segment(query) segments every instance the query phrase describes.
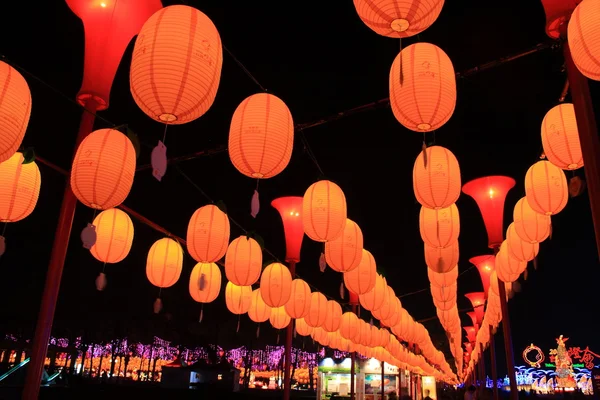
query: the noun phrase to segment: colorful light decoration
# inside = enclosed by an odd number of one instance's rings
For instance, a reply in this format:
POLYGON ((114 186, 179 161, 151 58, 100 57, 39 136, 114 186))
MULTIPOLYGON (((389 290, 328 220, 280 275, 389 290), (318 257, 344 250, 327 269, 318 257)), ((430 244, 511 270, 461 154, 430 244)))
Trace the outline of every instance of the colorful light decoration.
POLYGON ((303 206, 303 197, 297 196, 279 197, 270 203, 279 213, 283 222, 286 245, 286 256, 285 261, 290 262, 300 262, 300 254, 304 232, 303 223, 301 215, 303 206))
POLYGON ((535 344, 531 344, 527 347, 526 347, 522 354, 524 361, 532 367, 536 368, 540 368, 541 364, 545 358, 543 351, 539 347, 534 345, 535 344), (531 359, 529 354, 535 351, 535 360, 531 359))

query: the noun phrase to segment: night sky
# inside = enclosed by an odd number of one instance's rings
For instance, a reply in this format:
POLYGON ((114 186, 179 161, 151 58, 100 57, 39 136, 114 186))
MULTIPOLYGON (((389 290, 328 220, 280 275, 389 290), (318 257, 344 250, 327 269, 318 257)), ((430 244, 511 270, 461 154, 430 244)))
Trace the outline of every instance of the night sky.
MULTIPOLYGON (((305 123, 388 97, 388 72, 400 46, 399 41, 375 34, 360 21, 351 1, 245 2, 228 0, 192 1, 184 2, 205 12, 217 26, 224 44, 268 91, 286 102, 296 123, 305 123)), ((366 249, 370 250, 393 289, 416 321, 435 316, 418 227, 419 206, 412 191, 412 168, 424 137, 401 126, 386 105, 303 131, 304 135, 326 178, 339 184, 347 196, 348 216, 362 226, 366 249)), ((152 313, 152 304, 159 291, 145 277, 146 254, 153 242, 164 236, 134 219, 135 235, 130 255, 120 263, 106 266, 108 285, 104 292, 95 291, 94 279, 103 267, 81 244, 78 233, 93 216, 92 209, 78 205, 54 325, 53 335, 83 334, 90 340, 101 340, 121 334, 147 341, 154 335, 191 346, 217 341, 225 346, 276 344, 277 331, 262 323, 260 339, 255 339, 256 325, 243 315, 239 334, 235 332, 238 318, 226 310, 222 293, 215 302, 204 307, 204 322, 197 323, 201 306, 188 295, 188 278, 195 261, 187 254, 179 283, 161 292, 165 309, 159 316, 152 313)), ((308 186, 322 177, 298 133, 291 162, 281 175, 260 183, 261 211, 256 220, 249 215, 250 199, 256 183, 234 169, 225 150, 231 117, 238 104, 247 96, 262 91, 224 50, 223 70, 217 97, 209 112, 194 122, 169 128, 166 143, 170 158, 204 150, 221 149, 211 154, 177 164, 185 176, 171 165, 161 183, 147 170, 137 173, 131 193, 124 204, 183 238, 192 213, 211 199, 224 201, 231 217, 249 231, 257 231, 273 254, 283 260, 285 251, 281 221, 269 201, 283 195, 303 195, 308 186)), ((451 149, 460 163, 463 183, 483 175, 500 174, 514 177, 518 183, 506 198, 505 227, 512 221, 512 207, 524 193, 523 179, 528 168, 541 154, 540 124, 545 113, 557 103, 566 78, 560 49, 548 49, 457 81, 457 108, 449 122, 426 140, 451 149)), ((530 263, 528 281, 520 280, 522 289, 509 304, 517 364, 522 364, 521 351, 532 342, 548 351, 561 333, 572 339, 567 344, 600 350, 595 311, 600 274, 587 192, 570 200, 566 208, 553 219, 553 238, 542 243, 536 272, 530 263)), ((23 145, 62 168, 69 169, 81 111, 73 100, 81 84, 84 40, 81 22, 62 0, 35 3, 15 1, 0 27, 0 52, 8 61, 30 72, 49 86, 24 73, 33 94, 32 116, 23 145)), ((435 43, 449 55, 457 72, 521 52, 550 39, 544 34, 545 15, 540 1, 507 0, 500 2, 469 0, 447 0, 438 22, 418 36, 402 40, 402 47, 419 41, 435 43)), ((43 179, 38 206, 29 218, 6 227, 7 252, 0 258, 1 286, 1 325, 28 338, 32 335, 56 226, 65 177, 38 162, 43 179)), ((96 121, 95 129, 128 123, 143 143, 137 166, 150 163, 150 153, 165 128, 142 113, 132 99, 128 80, 133 40, 123 59, 113 85, 109 107, 96 121)), ((462 194, 457 203, 461 218, 458 308, 470 306, 463 293, 482 290, 478 274, 468 261, 472 256, 489 253, 483 222, 473 199, 462 194)), ((341 275, 329 269, 319 272, 318 260, 322 245, 305 237, 297 274, 326 295, 338 300, 341 275)), ((444 332, 436 317, 425 323, 435 344, 449 354, 444 332)), ((600 84, 590 81, 594 100, 600 105, 600 84)), ((244 233, 232 223, 231 239, 244 233)), ((499 333, 497 351, 502 359, 502 341, 499 333)), ((313 346, 299 337, 295 345, 313 346)), ((469 317, 461 314, 463 325, 471 324, 469 317)), ((180 1, 163 1, 164 5, 184 3, 180 1)))

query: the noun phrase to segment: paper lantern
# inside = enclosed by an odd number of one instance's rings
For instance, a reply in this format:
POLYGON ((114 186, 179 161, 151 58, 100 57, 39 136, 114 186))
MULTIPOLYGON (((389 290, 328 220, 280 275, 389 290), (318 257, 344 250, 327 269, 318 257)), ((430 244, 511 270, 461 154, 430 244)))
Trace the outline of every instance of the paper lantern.
POLYGON ((327 308, 326 310, 327 303, 327 299, 322 293, 318 292, 314 292, 311 294, 310 301, 309 311, 304 318, 305 322, 310 326, 315 327, 321 327, 325 323, 327 308))
POLYGON ((91 254, 98 260, 105 263, 116 263, 122 261, 128 254, 131 248, 134 234, 134 229, 133 224, 129 216, 124 212, 118 209, 112 208, 98 214, 92 223, 96 228, 96 241, 90 250, 91 254))
POLYGON ((271 309, 271 313, 269 319, 272 326, 276 329, 283 329, 287 327, 291 321, 290 317, 287 314, 283 306, 281 307, 276 307, 271 309))
POLYGON ((385 279, 381 275, 377 274, 375 284, 372 290, 366 293, 359 295, 359 299, 361 306, 367 310, 372 311, 381 308, 386 298, 387 284, 385 279))
POLYGON ((484 318, 485 308, 485 300, 486 296, 485 292, 473 292, 465 294, 465 297, 470 301, 475 313, 476 320, 478 325, 481 326, 484 318))
POLYGON ((292 153, 294 138, 294 127, 291 114, 285 103, 276 96, 266 93, 260 93, 248 97, 237 107, 232 118, 228 142, 228 150, 230 159, 236 169, 243 174, 251 178, 264 179, 274 177, 284 170, 289 163, 292 153))
POLYGON ((549 161, 556 166, 565 170, 574 170, 583 166, 584 164, 578 131, 574 107, 572 103, 562 103, 550 109, 543 119, 541 130, 542 142, 544 153, 549 161))
POLYGON ((475 266, 478 269, 484 292, 488 295, 491 276, 495 269, 495 256, 487 254, 473 257, 469 259, 469 262, 475 266))
POLYGON ((511 283, 517 280, 521 273, 523 273, 527 267, 527 262, 518 260, 510 256, 508 250, 508 245, 506 241, 504 241, 501 246, 499 251, 497 254, 495 263, 497 276, 501 281, 511 283))
POLYGON ((456 266, 449 271, 445 273, 439 273, 430 268, 427 268, 428 279, 429 279, 431 285, 439 287, 447 287, 452 285, 457 282, 458 274, 458 266, 456 266))
POLYGON ((425 262, 429 268, 438 273, 447 273, 457 266, 459 258, 459 249, 458 240, 450 246, 445 248, 435 248, 425 244, 424 245, 425 262))
POLYGON ((248 317, 253 321, 259 323, 264 322, 268 320, 271 314, 271 308, 264 301, 261 294, 260 289, 256 289, 252 291, 250 305, 248 311, 248 317))
POLYGON ((214 263, 198 263, 194 267, 190 276, 189 287, 189 291, 191 296, 196 302, 209 303, 215 300, 220 292, 221 284, 221 272, 218 266, 214 263))
POLYGON ((419 222, 420 232, 422 240, 430 246, 438 248, 444 248, 453 244, 458 238, 460 231, 460 222, 458 209, 454 203, 448 207, 439 209, 433 209, 421 207, 419 222))
MULTIPOLYGON (((39 168, 35 162, 23 164, 24 159, 22 153, 16 152, 7 160, 0 163, 0 222, 15 222, 21 220, 30 215, 36 206, 39 195, 41 180, 39 168)), ((0 103, 0 128, 2 123, 1 118, 2 112, 0 103)))
POLYGON ((291 292, 289 301, 285 305, 286 311, 290 317, 295 319, 304 318, 308 313, 310 308, 311 294, 311 290, 308 284, 303 279, 294 279, 291 284, 291 292))
POLYGON ((389 95, 391 108, 396 119, 406 128, 418 132, 429 132, 440 128, 448 121, 454 112, 456 101, 456 81, 454 69, 451 61, 444 51, 432 44, 422 42, 409 45, 398 54, 391 67, 389 79, 389 95))
POLYGON ((357 316, 352 312, 346 312, 342 314, 339 331, 341 336, 346 339, 351 340, 356 336, 358 328, 359 320, 357 316))
POLYGON ((195 261, 202 262, 215 262, 221 259, 227 252, 230 233, 230 225, 228 216, 215 205, 206 205, 196 210, 189 221, 187 233, 187 247, 190 254, 195 261))
POLYGON ((250 308, 252 295, 253 291, 251 286, 240 286, 236 285, 231 282, 228 282, 225 289, 225 294, 226 306, 228 310, 232 313, 237 315, 246 313, 250 308))
POLYGON ((333 300, 328 300, 326 306, 325 319, 322 326, 325 331, 329 332, 333 332, 338 330, 340 326, 341 322, 342 313, 342 309, 339 303, 333 300))
POLYGON ((262 298, 267 305, 273 308, 278 307, 282 307, 289 301, 291 294, 292 277, 289 269, 284 265, 280 263, 272 263, 265 268, 260 279, 260 286, 262 298))
POLYGON ((314 328, 308 325, 303 318, 300 318, 295 320, 295 328, 297 333, 302 336, 309 336, 313 332, 314 328))
POLYGON ((506 241, 509 255, 513 258, 519 261, 524 261, 526 262, 534 259, 537 255, 539 251, 539 243, 530 243, 521 239, 516 232, 514 223, 511 223, 507 230, 506 237, 506 241))
POLYGON ((423 152, 419 154, 414 164, 413 171, 413 188, 417 200, 422 206, 432 209, 442 209, 454 204, 460 195, 461 189, 461 180, 459 164, 454 154, 444 147, 438 146, 430 146, 425 150, 427 154, 427 163, 425 164, 423 152))
POLYGON ((371 325, 368 323, 364 321, 359 319, 359 332, 360 332, 355 339, 355 343, 360 344, 364 346, 369 346, 371 339, 371 325))
POLYGON ((600 81, 600 27, 598 24, 598 19, 600 15, 600 0, 584 0, 578 5, 573 12, 568 25, 567 39, 573 61, 581 73, 590 79, 600 81))
POLYGON ((343 231, 346 224, 347 214, 346 201, 345 196, 341 188, 333 182, 326 180, 321 180, 311 185, 304 194, 303 201, 303 210, 302 217, 304 232, 312 239, 319 242, 326 242, 337 238, 343 231))
POLYGON ((334 270, 338 272, 347 272, 357 267, 361 261, 363 246, 363 235, 359 226, 350 219, 346 219, 345 225, 342 234, 333 240, 325 242, 325 255, 327 264, 334 270))
POLYGON ((10 159, 15 153, 21 144, 27 128, 31 111, 31 94, 27 82, 19 72, 11 66, 4 62, 0 61, 0 96, 0 133, 0 163, 10 159))
POLYGON ((568 186, 564 172, 559 168, 548 161, 542 160, 532 165, 526 173, 525 182, 525 190, 527 199, 529 204, 533 210, 541 214, 550 215, 554 215, 558 213, 566 206, 568 199, 568 186))
POLYGON ((166 288, 172 286, 178 281, 182 271, 183 263, 183 250, 178 242, 169 238, 164 238, 155 242, 150 249, 147 257, 146 272, 147 277, 151 284, 160 288, 166 288))
POLYGON ((240 236, 232 241, 229 245, 225 257, 225 272, 227 279, 236 285, 241 286, 249 286, 257 282, 260 276, 262 265, 262 250, 258 242, 248 236, 240 236))
POLYGON ((387 285, 386 290, 385 299, 382 306, 379 309, 371 311, 372 315, 379 320, 382 321, 389 319, 396 310, 396 297, 395 293, 391 287, 387 285))
POLYGON ((362 254, 361 261, 355 269, 344 273, 344 282, 347 289, 359 295, 367 293, 375 287, 377 275, 376 268, 376 263, 372 254, 367 250, 363 249, 362 254))
POLYGON ((222 61, 222 48, 220 36, 212 21, 203 13, 192 7, 181 5, 173 5, 159 10, 148 19, 141 29, 134 45, 130 73, 130 89, 134 99, 141 110, 152 119, 167 124, 183 124, 194 120, 206 113, 213 103, 220 80, 222 61))
POLYGON ((523 240, 529 243, 538 243, 544 241, 549 236, 551 220, 549 216, 534 211, 529 204, 527 197, 523 197, 515 205, 513 213, 514 225, 516 234, 523 240))
POLYGON ((130 139, 118 130, 112 129, 100 129, 89 134, 81 143, 76 152, 70 177, 70 182, 73 192, 80 202, 93 209, 104 210, 117 206, 123 202, 128 195, 132 186, 136 167, 136 155, 135 150, 130 139))
POLYGON ((439 287, 430 285, 430 289, 433 299, 438 302, 451 302, 456 300, 457 294, 457 283, 447 287, 439 287))

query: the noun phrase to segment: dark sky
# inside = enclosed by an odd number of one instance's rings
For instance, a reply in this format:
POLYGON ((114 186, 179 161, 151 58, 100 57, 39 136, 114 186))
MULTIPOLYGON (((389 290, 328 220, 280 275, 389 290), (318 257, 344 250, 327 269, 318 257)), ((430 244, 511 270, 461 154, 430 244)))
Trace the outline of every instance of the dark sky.
MULTIPOLYGON (((217 26, 224 44, 266 88, 286 102, 298 124, 388 97, 388 70, 398 51, 400 41, 376 35, 359 20, 351 1, 253 2, 216 0, 186 2, 207 14, 217 26)), ((366 248, 372 252, 394 290, 401 296, 429 287, 418 228, 419 208, 412 191, 412 165, 421 148, 422 136, 400 126, 386 106, 305 130, 305 136, 326 177, 340 184, 348 199, 348 216, 362 226, 366 248)), ((217 340, 230 347, 249 343, 256 326, 243 315, 240 334, 234 333, 238 318, 225 311, 223 295, 204 309, 204 323, 197 323, 200 306, 188 296, 188 280, 194 261, 186 255, 182 277, 174 287, 162 291, 165 313, 155 316, 151 308, 158 291, 145 277, 146 253, 154 241, 164 236, 135 220, 135 236, 131 254, 121 263, 107 266, 108 286, 102 294, 96 291, 93 280, 103 267, 81 245, 78 232, 92 219, 93 211, 79 204, 64 272, 55 322, 55 335, 82 331, 125 332, 141 338, 156 335, 191 344, 217 340)), ((546 50, 457 81, 458 99, 453 118, 428 140, 449 148, 459 160, 463 182, 488 174, 505 174, 518 182, 507 198, 505 225, 511 223, 513 206, 524 193, 523 179, 529 166, 536 161, 541 151, 540 124, 547 110, 556 105, 565 80, 561 50, 546 50)), ((587 193, 571 200, 562 213, 553 218, 553 239, 542 243, 536 272, 530 264, 530 276, 510 305, 517 365, 523 348, 532 342, 547 350, 559 334, 571 337, 569 344, 600 350, 593 311, 600 274, 587 193)), ((33 95, 33 112, 23 146, 33 146, 37 154, 68 170, 81 111, 72 101, 82 82, 83 34, 82 24, 62 0, 45 2, 14 2, 9 24, 1 24, 0 54, 49 84, 55 91, 25 74, 33 95)), ((403 40, 403 46, 420 41, 435 43, 449 55, 457 72, 531 48, 549 40, 544 33, 545 17, 540 1, 509 1, 447 0, 438 21, 420 36, 403 40)), ((7 252, 0 260, 2 282, 0 319, 9 328, 29 336, 35 322, 59 210, 64 177, 41 164, 42 187, 37 208, 27 220, 7 226, 7 252)), ((284 173, 260 184, 262 209, 256 221, 248 213, 255 182, 237 172, 224 152, 184 162, 178 165, 208 197, 226 202, 230 216, 247 229, 257 231, 264 239, 268 249, 282 259, 285 251, 279 215, 268 205, 272 199, 284 195, 301 195, 320 175, 297 134, 292 160, 284 173)), ((261 91, 226 52, 216 101, 206 115, 191 123, 170 128, 167 137, 168 155, 176 156, 225 146, 232 112, 245 97, 261 91)), ((194 210, 209 201, 172 166, 160 183, 147 170, 138 174, 125 204, 179 236, 185 236, 188 221, 194 210)), ((126 52, 113 85, 110 108, 100 115, 114 124, 128 123, 146 145, 137 165, 150 163, 150 148, 162 137, 163 126, 148 118, 136 107, 129 90, 128 77, 132 43, 126 52)), ((462 194, 457 203, 461 214, 460 271, 470 269, 468 258, 488 252, 484 225, 473 200, 462 194)), ((298 273, 313 286, 338 300, 341 275, 328 269, 323 275, 317 267, 321 245, 305 237, 298 273)), ((401 298, 404 306, 417 320, 436 316, 429 290, 401 298)), ((463 293, 482 290, 478 275, 474 268, 459 277, 458 309, 470 306, 463 293)), ((435 342, 445 340, 440 323, 435 319, 425 323, 435 342)), ((259 344, 275 343, 277 333, 264 325, 259 344)), ((600 86, 592 81, 592 95, 600 103, 600 86)), ((232 239, 243 233, 232 225, 232 239)), ((99 119, 95 128, 111 126, 99 119)), ((182 2, 162 1, 165 6, 182 2)), ((503 353, 499 334, 498 353, 503 353)), ((462 314, 463 325, 471 322, 462 314)))

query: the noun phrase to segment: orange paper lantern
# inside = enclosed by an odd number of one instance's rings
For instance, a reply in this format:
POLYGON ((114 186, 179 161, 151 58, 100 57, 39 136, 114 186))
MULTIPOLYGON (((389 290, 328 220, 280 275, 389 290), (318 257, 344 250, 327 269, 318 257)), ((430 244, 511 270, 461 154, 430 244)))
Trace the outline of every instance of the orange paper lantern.
POLYGON ((516 232, 515 226, 514 222, 509 225, 507 230, 506 237, 506 241, 509 255, 513 258, 519 261, 524 261, 526 262, 534 259, 537 255, 539 251, 539 243, 530 243, 521 239, 516 232))
POLYGON ((425 150, 427 154, 427 163, 425 163, 423 152, 419 154, 414 164, 413 171, 413 188, 417 200, 422 206, 432 209, 442 209, 450 206, 455 203, 460 195, 461 189, 461 180, 459 164, 454 154, 444 147, 438 146, 430 146, 425 150))
POLYGON ((304 318, 309 313, 311 297, 311 290, 308 284, 303 279, 293 279, 291 286, 291 292, 289 301, 285 305, 286 311, 290 317, 295 319, 304 318))
POLYGON ((359 226, 350 219, 346 219, 345 226, 341 235, 334 239, 325 243, 325 255, 327 264, 334 270, 338 272, 347 272, 357 267, 361 261, 363 246, 363 235, 359 226))
POLYGON ((420 215, 419 219, 420 233, 423 241, 431 247, 442 248, 448 247, 458 240, 460 229, 460 222, 458 209, 454 203, 448 207, 440 209, 433 209, 421 207, 420 215))
POLYGON ((321 180, 311 185, 304 194, 302 219, 305 233, 312 239, 319 242, 326 242, 337 238, 343 231, 346 224, 347 215, 347 211, 345 195, 340 187, 331 181, 325 180, 321 180))
POLYGON ((269 320, 272 326, 276 329, 283 329, 287 327, 291 321, 291 318, 287 314, 283 306, 281 307, 276 307, 271 309, 271 314, 269 320))
POLYGON ((230 224, 227 215, 214 205, 206 205, 196 210, 189 221, 187 233, 187 247, 190 254, 195 261, 202 262, 216 262, 224 256, 228 248, 228 244, 230 235, 230 224))
POLYGON ((36 206, 39 195, 41 180, 39 168, 35 162, 23 164, 24 159, 22 153, 16 152, 7 160, 0 163, 0 222, 15 222, 21 220, 30 215, 36 206))
POLYGON ((517 280, 521 273, 523 273, 527 267, 527 261, 520 261, 510 256, 509 254, 507 241, 505 240, 500 247, 499 251, 496 255, 496 259, 495 263, 497 276, 503 282, 511 283, 517 280))
POLYGON ((166 288, 172 286, 178 281, 182 271, 183 263, 183 250, 178 242, 169 238, 164 238, 155 242, 150 249, 148 255, 147 260, 146 271, 147 277, 151 284, 160 288, 166 288))
POLYGON ((544 241, 549 236, 551 220, 549 216, 534 211, 529 204, 527 197, 523 197, 515 205, 513 213, 514 225, 516 234, 524 241, 530 243, 538 243, 544 241))
POLYGON ((220 80, 222 61, 222 48, 220 36, 212 21, 203 13, 192 7, 181 5, 174 5, 161 9, 152 15, 142 27, 136 40, 133 52, 130 73, 130 87, 134 100, 142 111, 151 118, 166 124, 183 124, 194 120, 206 113, 213 103, 220 80))
POLYGON ((250 306, 248 310, 248 317, 253 321, 259 323, 264 322, 268 320, 271 314, 271 308, 264 301, 261 294, 260 289, 254 289, 251 296, 250 306))
POLYGON ((543 150, 549 162, 562 169, 569 170, 578 169, 584 165, 577 125, 574 107, 572 103, 562 103, 550 109, 543 119, 541 131, 543 150))
POLYGON ((282 307, 289 301, 291 294, 292 277, 288 268, 284 265, 280 263, 272 263, 264 269, 260 281, 261 294, 264 301, 267 305, 273 308, 278 307, 282 307))
POLYGON ((375 285, 372 290, 366 293, 359 295, 359 299, 361 306, 367 310, 372 311, 377 310, 382 307, 384 302, 386 298, 387 284, 385 278, 378 274, 377 273, 376 278, 375 285))
POLYGON ((243 314, 247 312, 250 308, 252 297, 253 290, 251 286, 240 286, 236 285, 231 282, 228 282, 225 289, 225 294, 226 306, 231 313, 238 315, 243 314))
POLYGON ((434 248, 424 243, 425 262, 429 268, 438 273, 447 273, 456 267, 459 259, 459 249, 458 240, 450 246, 445 248, 434 248))
POLYGON ((218 296, 221 286, 221 272, 218 266, 214 263, 198 263, 193 269, 190 276, 189 287, 190 296, 197 302, 204 303, 209 303, 215 300, 218 296))
POLYGON ((436 272, 430 268, 427 268, 428 279, 429 279, 431 285, 439 287, 445 287, 453 285, 457 281, 458 275, 458 266, 445 273, 440 273, 436 272))
POLYGON ((381 321, 385 320, 391 317, 396 310, 396 296, 394 290, 389 286, 387 286, 386 289, 385 299, 382 306, 379 309, 371 311, 372 315, 376 318, 381 321))
POLYGON ((575 64, 581 73, 590 79, 600 81, 600 27, 598 24, 598 19, 600 15, 600 0, 586 0, 581 2, 575 9, 568 24, 567 38, 570 49, 571 55, 575 64))
POLYGON ((303 318, 300 318, 295 320, 295 328, 297 333, 302 336, 307 336, 311 335, 314 329, 314 328, 308 325, 303 318))
POLYGON ((341 322, 342 313, 342 309, 339 303, 333 300, 328 300, 326 306, 325 319, 322 327, 325 331, 330 332, 334 332, 338 330, 340 326, 341 322))
POLYGON ((118 130, 112 129, 100 129, 89 134, 80 144, 75 155, 70 176, 70 182, 73 193, 83 204, 94 209, 103 210, 117 206, 123 202, 128 195, 132 186, 136 167, 136 155, 135 150, 130 139, 118 130))
POLYGON ((367 250, 363 249, 362 254, 361 261, 355 269, 344 273, 344 283, 348 290, 359 295, 370 292, 375 286, 377 277, 375 257, 367 250))
POLYGON ((31 94, 27 82, 19 72, 11 66, 0 60, 0 88, 3 88, 0 92, 0 133, 0 163, 10 159, 15 153, 21 144, 27 128, 31 111, 31 94))
POLYGON ((456 283, 452 285, 447 287, 439 287, 430 285, 430 290, 434 301, 441 302, 449 302, 456 301, 457 295, 457 285, 456 283))
MULTIPOLYGON (((399 311, 402 307, 400 300, 395 295, 391 302, 392 313, 386 316, 384 315, 380 315, 385 318, 380 319, 381 323, 382 324, 389 327, 395 326, 400 320, 401 315, 399 311)), ((383 307, 379 310, 381 310, 385 307, 383 307)))
POLYGON ((229 245, 225 257, 225 271, 227 279, 238 286, 250 286, 257 282, 260 276, 262 265, 262 251, 258 242, 252 238, 245 236, 240 236, 232 241, 229 245))
POLYGON ((91 254, 98 260, 105 263, 116 263, 122 261, 128 254, 131 248, 134 234, 134 229, 133 224, 129 216, 124 212, 118 209, 112 208, 98 214, 92 223, 96 228, 96 241, 90 250, 91 254))
POLYGON ((529 204, 533 210, 541 214, 550 215, 554 215, 558 213, 566 206, 568 199, 568 186, 564 172, 559 168, 548 161, 542 160, 532 165, 526 173, 525 182, 525 186, 526 196, 529 204))
POLYGON ((319 327, 323 326, 326 318, 327 308, 327 299, 322 293, 318 292, 314 292, 311 294, 310 301, 309 311, 304 318, 305 322, 310 326, 315 327, 319 327))
POLYGON ((356 336, 358 328, 359 320, 357 316, 352 312, 346 312, 342 314, 339 331, 341 336, 346 339, 351 340, 356 336))

